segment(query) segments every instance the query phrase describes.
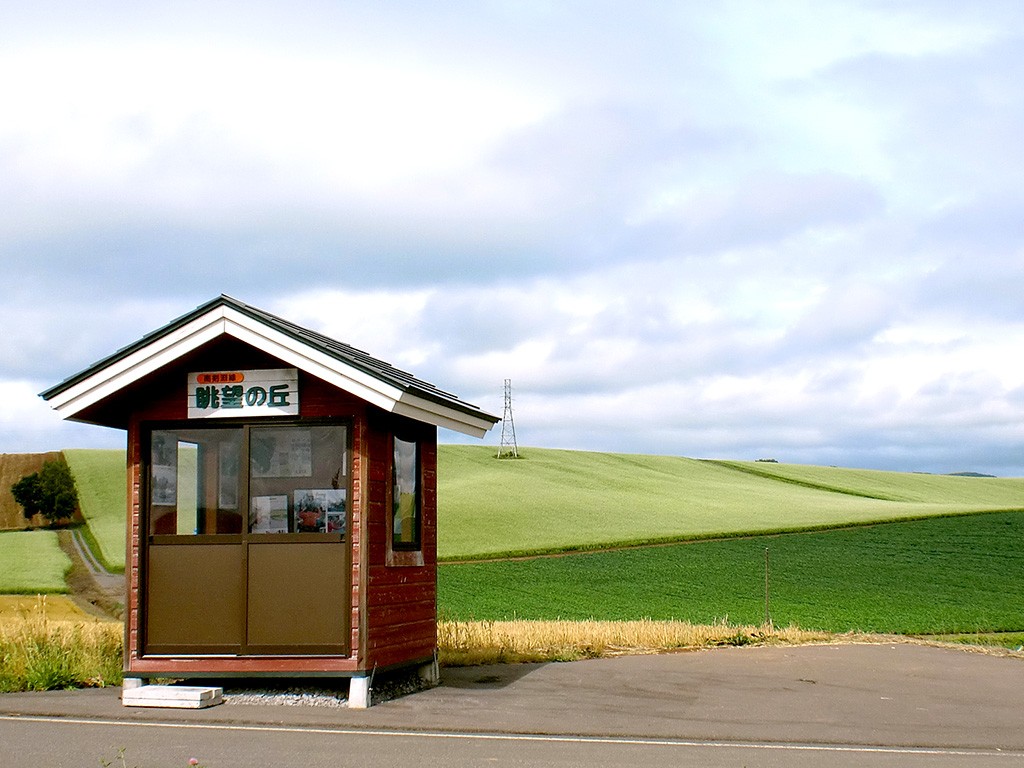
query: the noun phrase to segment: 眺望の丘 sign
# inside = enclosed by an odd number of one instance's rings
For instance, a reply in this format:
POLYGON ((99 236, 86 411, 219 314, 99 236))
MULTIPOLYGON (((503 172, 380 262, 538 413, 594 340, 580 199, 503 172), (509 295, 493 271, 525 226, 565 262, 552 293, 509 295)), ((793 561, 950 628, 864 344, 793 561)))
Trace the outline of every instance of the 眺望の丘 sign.
POLYGON ((240 371, 218 371, 190 373, 188 379, 188 419, 293 415, 299 415, 298 373, 296 368, 240 371))

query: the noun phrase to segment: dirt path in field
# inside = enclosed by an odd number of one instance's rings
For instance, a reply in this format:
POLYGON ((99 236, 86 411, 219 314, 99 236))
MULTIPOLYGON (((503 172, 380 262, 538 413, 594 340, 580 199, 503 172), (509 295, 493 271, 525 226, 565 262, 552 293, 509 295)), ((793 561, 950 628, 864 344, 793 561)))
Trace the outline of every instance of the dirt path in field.
POLYGON ((69 595, 79 607, 91 614, 106 618, 123 618, 124 575, 109 573, 92 555, 77 529, 64 529, 57 532, 61 549, 71 558, 72 568, 66 578, 70 591, 69 595))

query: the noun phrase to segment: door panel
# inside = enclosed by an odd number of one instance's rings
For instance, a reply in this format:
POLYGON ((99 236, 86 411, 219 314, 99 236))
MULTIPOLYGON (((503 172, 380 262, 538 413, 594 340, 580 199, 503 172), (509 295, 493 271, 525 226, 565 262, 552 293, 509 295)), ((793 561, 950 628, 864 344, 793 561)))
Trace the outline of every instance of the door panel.
POLYGON ((237 653, 243 643, 245 592, 243 557, 243 544, 153 545, 149 546, 147 588, 146 653, 171 653, 185 650, 196 653, 237 653))
POLYGON ((248 553, 248 581, 247 648, 250 653, 292 652, 297 653, 348 653, 349 606, 346 547, 340 543, 290 543, 250 543, 248 553))

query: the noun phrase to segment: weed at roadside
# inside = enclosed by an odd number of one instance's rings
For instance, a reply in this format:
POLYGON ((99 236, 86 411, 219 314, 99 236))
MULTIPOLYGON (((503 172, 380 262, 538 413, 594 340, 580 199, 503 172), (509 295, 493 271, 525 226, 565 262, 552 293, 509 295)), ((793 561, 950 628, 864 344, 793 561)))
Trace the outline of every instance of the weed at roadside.
POLYGON ((81 622, 51 621, 46 615, 46 596, 41 596, 32 610, 15 619, 0 624, 0 691, 44 690, 81 687, 100 687, 120 684, 122 680, 122 628, 120 624, 109 622, 81 622))
MULTIPOLYGON (((99 762, 102 768, 128 768, 128 764, 126 758, 127 747, 120 747, 114 760, 106 760, 100 757, 99 762)), ((197 758, 192 757, 187 761, 187 765, 191 768, 204 768, 197 758)), ((137 764, 134 768, 140 768, 137 764)))

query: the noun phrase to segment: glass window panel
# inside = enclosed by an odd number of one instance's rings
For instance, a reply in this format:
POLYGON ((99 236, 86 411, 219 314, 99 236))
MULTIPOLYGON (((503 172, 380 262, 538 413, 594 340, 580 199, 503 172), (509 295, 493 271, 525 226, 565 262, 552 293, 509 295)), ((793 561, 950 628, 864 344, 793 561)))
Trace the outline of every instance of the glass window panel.
POLYGON ((199 483, 198 444, 177 440, 176 500, 176 533, 180 535, 195 535, 198 531, 200 517, 199 498, 199 483))
POLYGON ((418 549, 420 545, 419 465, 417 444, 395 437, 394 442, 393 471, 393 505, 392 548, 397 549, 418 549))
POLYGON ((335 425, 310 426, 268 427, 251 427, 249 443, 250 467, 250 504, 249 525, 251 533, 347 533, 348 484, 347 428, 335 425))
POLYGON ((242 429, 183 429, 179 430, 154 430, 151 434, 149 474, 149 498, 150 532, 154 534, 188 535, 226 533, 241 533, 242 517, 238 506, 241 489, 239 472, 241 457, 242 429))
POLYGON ((177 532, 178 486, 178 441, 175 433, 168 431, 154 431, 151 436, 150 447, 149 482, 150 532, 156 534, 173 534, 177 532))

